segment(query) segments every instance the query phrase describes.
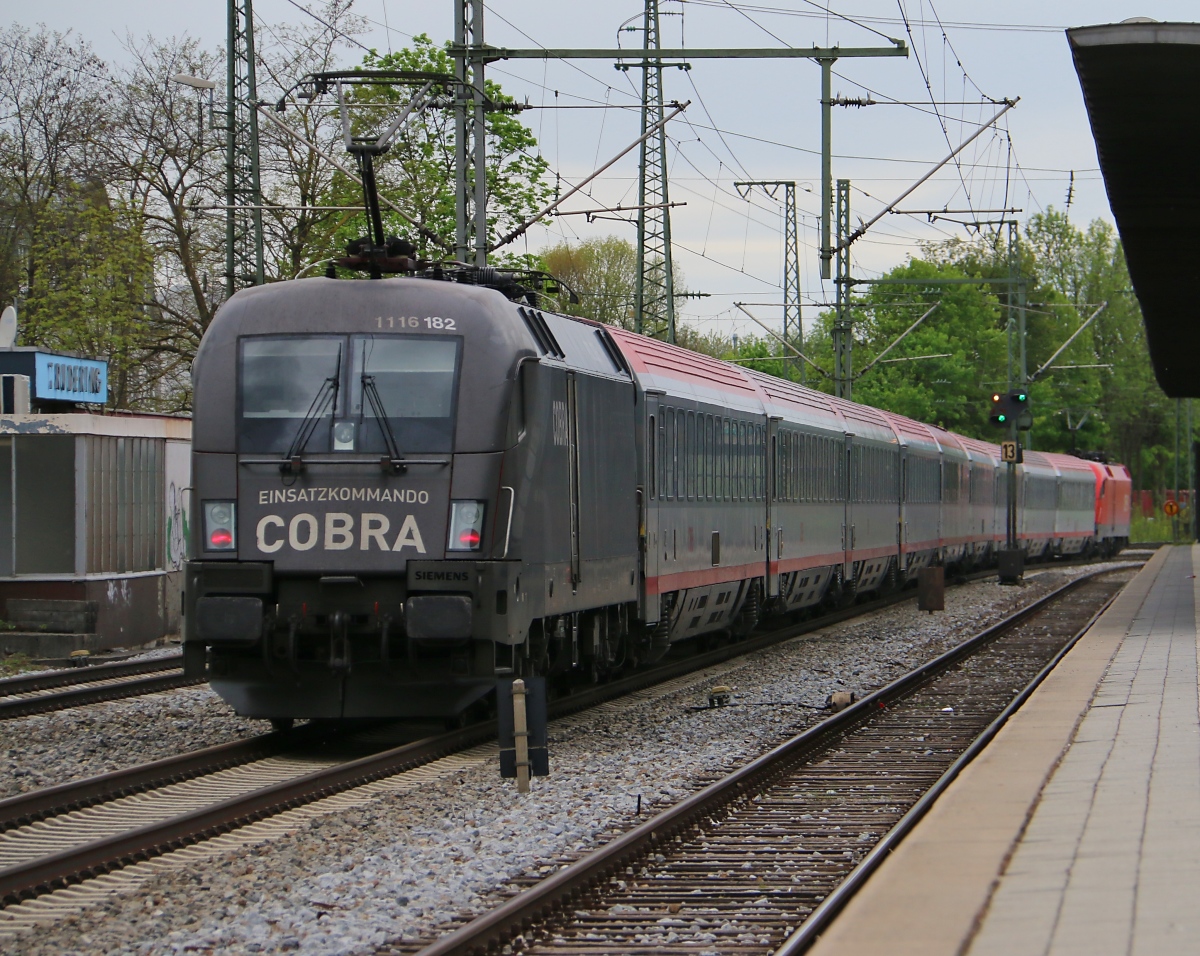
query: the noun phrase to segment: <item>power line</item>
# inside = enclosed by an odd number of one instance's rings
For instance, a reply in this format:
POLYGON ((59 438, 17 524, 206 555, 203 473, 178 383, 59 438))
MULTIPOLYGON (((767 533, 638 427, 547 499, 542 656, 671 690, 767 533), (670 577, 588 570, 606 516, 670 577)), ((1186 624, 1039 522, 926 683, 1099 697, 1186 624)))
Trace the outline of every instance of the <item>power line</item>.
POLYGON ((307 8, 295 0, 286 0, 289 4, 301 11, 322 24, 333 33, 363 50, 369 54, 372 50, 353 37, 345 33, 323 18, 307 8))
MULTIPOLYGON (((1061 34, 1068 27, 1059 25, 1027 24, 968 21, 939 21, 939 25, 958 29, 1009 32, 1032 32, 1061 34)), ((760 13, 809 19, 823 19, 822 13, 811 12, 754 4, 735 4, 738 8, 760 13)), ((870 30, 867 23, 875 23, 901 25, 902 21, 898 18, 879 16, 862 16, 851 18, 814 3, 804 0, 825 14, 830 14, 870 30)), ((726 0, 678 0, 682 3, 706 7, 723 7, 727 5, 726 0)), ((931 21, 920 19, 910 19, 911 23, 920 26, 933 25, 931 21)))

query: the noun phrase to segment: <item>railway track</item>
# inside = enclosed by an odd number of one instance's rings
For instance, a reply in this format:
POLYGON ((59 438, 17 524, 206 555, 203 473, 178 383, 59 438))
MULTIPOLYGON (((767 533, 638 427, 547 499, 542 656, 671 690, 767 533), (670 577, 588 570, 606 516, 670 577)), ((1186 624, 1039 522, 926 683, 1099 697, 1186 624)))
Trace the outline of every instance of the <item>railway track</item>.
MULTIPOLYGON (((203 683, 202 679, 183 677, 181 653, 159 658, 130 662, 118 662, 58 670, 39 674, 0 679, 0 720, 27 716, 68 708, 150 694, 203 683)), ((915 597, 915 592, 907 590, 820 618, 797 629, 785 629, 787 637, 873 611, 915 597)), ((780 639, 776 631, 754 638, 742 647, 747 651, 766 646, 780 639)), ((1030 571, 1076 566, 1092 562, 1092 558, 1031 567, 1030 571)), ((995 571, 990 569, 959 576, 956 582, 967 582, 994 576, 995 571)))
POLYGON ((463 956, 493 952, 579 956, 607 954, 799 954, 954 777, 987 742, 1130 578, 1131 571, 1102 572, 1071 583, 727 776, 539 882, 531 882, 508 902, 434 941, 395 943, 379 951, 390 955, 463 956))
POLYGON ((0 719, 13 718, 111 700, 154 693, 204 682, 183 676, 181 653, 147 660, 114 662, 79 668, 71 668, 38 674, 0 679, 0 719))
MULTIPOLYGON (((489 722, 392 746, 380 746, 377 738, 348 745, 339 735, 319 726, 243 741, 0 801, 0 905, 11 905, 224 834, 279 813, 375 781, 407 772, 492 740, 495 725, 489 722)), ((912 597, 910 593, 871 603, 646 670, 551 703, 551 717, 559 717, 655 685, 667 682, 769 645, 912 597)))

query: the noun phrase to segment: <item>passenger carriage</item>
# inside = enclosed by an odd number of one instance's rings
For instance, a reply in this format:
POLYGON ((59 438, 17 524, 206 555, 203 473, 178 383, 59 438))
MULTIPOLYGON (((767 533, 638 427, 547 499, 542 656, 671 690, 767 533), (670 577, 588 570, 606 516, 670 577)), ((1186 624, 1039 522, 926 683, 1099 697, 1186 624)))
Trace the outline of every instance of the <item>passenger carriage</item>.
POLYGON ((997 446, 964 436, 957 436, 969 459, 968 491, 967 495, 970 506, 969 562, 972 567, 980 567, 990 563, 995 553, 1005 545, 1005 507, 997 507, 997 501, 1003 491, 1001 484, 1005 479, 1005 468, 1000 461, 997 446))
POLYGON ((1035 451, 1024 451, 1024 461, 1018 472, 1018 540, 1028 558, 1035 559, 1052 555, 1056 523, 1055 511, 1058 497, 1058 471, 1048 457, 1035 451))
POLYGON ((1058 475, 1055 511, 1055 522, 1052 542, 1053 552, 1056 556, 1073 556, 1089 552, 1093 549, 1097 532, 1095 516, 1095 474, 1088 463, 1068 455, 1043 453, 1044 458, 1056 469, 1058 475))

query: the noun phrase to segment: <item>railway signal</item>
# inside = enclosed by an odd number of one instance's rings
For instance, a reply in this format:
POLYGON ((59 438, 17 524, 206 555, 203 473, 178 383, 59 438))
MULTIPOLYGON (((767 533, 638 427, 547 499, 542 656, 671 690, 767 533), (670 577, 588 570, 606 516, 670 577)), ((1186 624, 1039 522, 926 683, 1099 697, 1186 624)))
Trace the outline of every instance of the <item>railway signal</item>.
POLYGON ((992 405, 990 420, 992 424, 1000 426, 1008 426, 1011 419, 1011 414, 1009 406, 1009 396, 999 392, 994 392, 991 397, 992 405))
POLYGON ((992 404, 990 419, 992 424, 1004 427, 1011 427, 1014 422, 1018 422, 1018 427, 1028 428, 1021 420, 1022 416, 1028 417, 1028 392, 1024 389, 1014 389, 1006 393, 994 392, 990 395, 992 404))

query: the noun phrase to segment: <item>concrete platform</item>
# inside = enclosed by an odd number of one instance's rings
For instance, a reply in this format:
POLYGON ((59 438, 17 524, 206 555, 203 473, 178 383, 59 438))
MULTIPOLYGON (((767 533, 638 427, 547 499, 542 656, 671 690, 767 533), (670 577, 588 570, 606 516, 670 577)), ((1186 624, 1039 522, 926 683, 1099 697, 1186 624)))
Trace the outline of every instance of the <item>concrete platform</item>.
POLYGON ((810 956, 987 956, 1037 954, 1200 954, 1200 696, 1197 667, 1200 546, 1161 548, 982 754, 958 778, 809 951, 810 956))

